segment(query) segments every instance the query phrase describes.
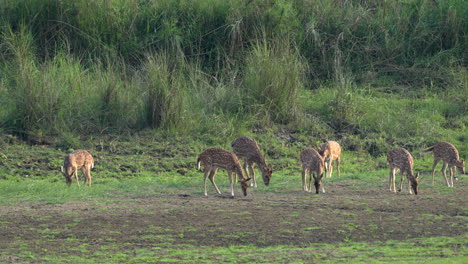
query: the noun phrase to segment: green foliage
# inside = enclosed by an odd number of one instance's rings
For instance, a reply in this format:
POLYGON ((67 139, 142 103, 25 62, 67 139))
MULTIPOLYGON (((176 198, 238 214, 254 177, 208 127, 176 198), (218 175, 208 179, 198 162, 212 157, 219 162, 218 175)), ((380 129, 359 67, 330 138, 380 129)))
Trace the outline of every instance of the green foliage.
POLYGON ((31 137, 59 136, 60 147, 78 147, 82 136, 129 133, 149 128, 172 133, 221 135, 225 138, 252 130, 287 126, 288 132, 299 131, 312 136, 317 140, 341 139, 346 149, 367 151, 377 158, 394 144, 416 149, 442 137, 455 142, 467 141, 460 133, 467 127, 466 23, 467 19, 466 4, 463 0, 431 1, 422 0, 380 1, 277 0, 231 1, 215 0, 113 1, 0 0, 0 131, 31 137))
POLYGON ((298 100, 298 94, 303 88, 303 76, 305 68, 298 54, 289 47, 289 42, 284 40, 269 44, 266 40, 262 40, 254 46, 251 55, 247 57, 243 96, 247 109, 252 113, 266 119, 266 121, 271 121, 281 123, 288 123, 296 118, 299 111, 298 100))
POLYGON ((145 66, 146 71, 145 76, 148 101, 147 104, 147 122, 151 127, 172 128, 180 127, 184 120, 185 99, 186 80, 184 74, 184 69, 177 68, 177 65, 171 65, 167 54, 159 54, 161 55, 152 56, 147 59, 148 61, 145 66))

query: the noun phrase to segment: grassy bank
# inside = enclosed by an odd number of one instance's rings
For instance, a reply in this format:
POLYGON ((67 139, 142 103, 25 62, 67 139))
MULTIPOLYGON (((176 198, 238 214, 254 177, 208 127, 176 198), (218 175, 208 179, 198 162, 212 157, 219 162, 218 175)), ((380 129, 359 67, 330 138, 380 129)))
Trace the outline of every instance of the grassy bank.
POLYGON ((0 1, 0 132, 15 135, 35 143, 49 142, 59 147, 78 147, 83 139, 113 135, 119 136, 151 129, 163 133, 197 137, 201 135, 231 137, 253 131, 281 130, 312 135, 315 140, 337 139, 343 142, 345 149, 366 151, 376 157, 394 145, 417 149, 440 140, 447 140, 459 145, 466 140, 462 132, 467 126, 468 97, 465 54, 466 40, 466 14, 464 1, 455 0, 435 2, 422 0, 402 1, 335 1, 313 0, 229 1, 207 0, 192 1, 174 0, 150 2, 130 1, 81 2, 71 1, 5 1, 0 1))

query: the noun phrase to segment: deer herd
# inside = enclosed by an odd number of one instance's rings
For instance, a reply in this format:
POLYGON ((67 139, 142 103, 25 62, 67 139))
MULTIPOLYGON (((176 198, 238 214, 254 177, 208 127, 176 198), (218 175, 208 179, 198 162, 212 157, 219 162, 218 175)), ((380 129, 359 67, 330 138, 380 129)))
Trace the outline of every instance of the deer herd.
MULTIPOLYGON (((261 172, 264 184, 269 186, 273 171, 271 166, 267 165, 258 145, 254 139, 246 136, 242 136, 235 139, 231 145, 233 152, 218 148, 210 148, 198 155, 197 164, 198 170, 203 164, 204 178, 204 195, 207 196, 206 181, 208 177, 218 194, 222 194, 213 179, 220 168, 226 170, 230 183, 231 196, 234 197, 234 183, 239 181, 244 196, 247 196, 247 189, 250 183, 251 187, 257 188, 254 168, 256 164, 261 172), (244 166, 242 167, 239 159, 243 160, 244 166)), ((326 171, 326 177, 332 177, 333 166, 331 162, 336 161, 337 175, 340 176, 340 164, 341 148, 338 142, 328 141, 320 145, 318 151, 310 147, 303 150, 300 154, 300 160, 302 168, 302 181, 303 191, 312 192, 311 186, 313 178, 316 193, 325 193, 323 182, 323 175, 326 171)), ((414 164, 412 155, 405 148, 395 148, 387 152, 387 161, 390 167, 389 187, 391 192, 397 192, 395 183, 396 171, 400 171, 401 175, 398 193, 402 190, 404 173, 408 181, 408 193, 418 195, 418 185, 419 173, 414 174, 413 169, 414 164)), ((429 152, 434 152, 434 162, 432 168, 432 184, 434 184, 435 169, 439 161, 443 160, 442 173, 448 187, 453 187, 453 182, 456 177, 456 167, 465 175, 465 161, 460 159, 458 151, 451 143, 443 142, 439 143, 422 151, 419 155, 429 152), (447 178, 446 169, 450 169, 450 179, 447 178)), ((66 156, 61 170, 69 187, 74 177, 79 187, 78 172, 80 168, 85 178, 85 184, 91 186, 91 170, 94 166, 94 160, 91 154, 85 150, 77 150, 66 156)))

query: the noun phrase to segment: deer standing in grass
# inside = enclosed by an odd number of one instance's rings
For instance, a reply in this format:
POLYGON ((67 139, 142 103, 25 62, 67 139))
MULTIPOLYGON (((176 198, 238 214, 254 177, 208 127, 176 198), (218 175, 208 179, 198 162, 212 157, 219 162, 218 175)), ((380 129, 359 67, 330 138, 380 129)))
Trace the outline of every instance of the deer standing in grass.
POLYGON ((334 141, 327 141, 327 142, 320 145, 320 149, 319 151, 320 155, 324 158, 326 173, 326 177, 332 177, 332 172, 333 170, 332 163, 335 159, 337 166, 338 176, 340 176, 340 163, 341 149, 340 144, 334 141))
POLYGON ((439 161, 441 160, 443 161, 442 172, 448 187, 453 187, 453 183, 454 179, 457 180, 456 173, 456 168, 458 168, 462 174, 465 174, 465 160, 460 160, 458 151, 451 143, 445 142, 440 142, 435 145, 424 150, 420 153, 421 155, 426 152, 434 152, 434 162, 432 168, 432 184, 434 184, 435 169, 439 161), (446 172, 447 166, 450 170, 450 182, 447 178, 446 172))
POLYGON ((322 182, 324 167, 324 161, 321 155, 315 150, 311 148, 307 148, 301 152, 300 157, 301 164, 303 168, 302 175, 302 185, 304 191, 311 192, 312 176, 314 179, 314 183, 317 195, 319 192, 321 186, 322 188, 322 192, 325 193, 325 190, 323 186, 322 182), (309 185, 307 188, 307 176, 309 176, 309 185))
POLYGON ((91 186, 92 177, 91 176, 91 169, 94 168, 94 160, 92 156, 88 151, 79 149, 73 152, 66 156, 64 160, 64 164, 61 168, 62 173, 66 179, 67 186, 71 186, 72 182, 72 177, 74 176, 79 187, 80 186, 78 176, 78 169, 82 169, 81 170, 85 178, 85 185, 91 186))
POLYGON ((408 180, 408 190, 411 195, 413 190, 416 196, 418 193, 418 182, 419 172, 415 176, 413 173, 413 158, 411 154, 407 150, 403 148, 395 148, 387 152, 387 160, 391 168, 390 173, 389 182, 390 192, 396 192, 395 179, 396 173, 399 169, 401 173, 400 184, 398 191, 399 193, 402 189, 403 179, 403 174, 405 173, 408 180))
POLYGON ((240 158, 244 160, 244 169, 248 177, 252 178, 251 186, 255 188, 257 187, 257 184, 255 176, 254 167, 255 163, 257 164, 262 174, 262 177, 265 185, 269 185, 270 180, 272 175, 272 167, 267 165, 264 157, 261 153, 258 145, 255 140, 246 136, 242 136, 237 138, 233 141, 231 145, 235 154, 240 158))
POLYGON ((243 173, 241 165, 237 157, 234 153, 218 148, 211 148, 206 150, 200 154, 197 160, 197 166, 199 170, 201 163, 204 167, 204 193, 207 197, 206 183, 206 179, 209 178, 214 187, 219 194, 221 194, 214 180, 217 170, 220 168, 227 170, 229 181, 230 179, 231 196, 234 197, 234 190, 233 185, 236 177, 232 174, 235 173, 239 178, 239 180, 244 196, 247 196, 248 180, 249 182, 250 178, 245 179, 243 173))

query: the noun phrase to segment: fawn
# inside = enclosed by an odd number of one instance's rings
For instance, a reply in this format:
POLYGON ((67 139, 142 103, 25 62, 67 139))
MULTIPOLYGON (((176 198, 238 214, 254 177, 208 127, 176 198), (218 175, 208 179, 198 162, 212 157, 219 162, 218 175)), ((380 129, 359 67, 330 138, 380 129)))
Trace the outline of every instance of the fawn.
POLYGON ((227 170, 230 182, 231 192, 231 196, 234 197, 233 178, 232 172, 239 176, 239 180, 244 196, 247 196, 248 180, 249 182, 250 178, 244 179, 243 173, 240 162, 235 154, 226 150, 218 148, 211 148, 206 150, 200 154, 197 160, 197 166, 199 170, 202 163, 204 167, 204 193, 207 197, 206 182, 207 177, 209 178, 218 193, 221 194, 214 180, 217 170, 220 168, 227 170))
POLYGON ((440 142, 435 145, 424 150, 420 153, 421 155, 427 152, 434 152, 434 162, 432 168, 432 184, 434 184, 435 169, 439 161, 441 160, 443 161, 442 172, 448 187, 453 187, 453 183, 454 179, 457 180, 456 173, 456 168, 458 168, 462 174, 465 174, 465 160, 460 160, 458 151, 451 143, 445 142, 440 142), (450 181, 447 179, 446 172, 448 166, 450 170, 450 181))
POLYGON ((340 176, 340 161, 341 149, 340 144, 334 141, 327 141, 327 142, 320 145, 320 149, 319 151, 320 155, 324 158, 325 164, 326 173, 326 177, 332 177, 332 173, 333 169, 332 165, 332 161, 335 160, 337 164, 338 176, 340 176))
POLYGON ((258 165, 261 172, 263 180, 265 185, 269 185, 272 174, 272 170, 271 166, 267 166, 264 156, 261 154, 260 149, 258 145, 255 140, 246 136, 242 136, 237 138, 233 141, 231 145, 235 154, 240 158, 244 160, 244 169, 248 177, 252 178, 251 186, 256 188, 257 186, 254 169, 254 162, 258 165))
POLYGON ((392 192, 396 192, 395 179, 395 175, 398 169, 399 169, 401 173, 400 186, 398 192, 402 191, 403 177, 404 172, 408 180, 408 190, 411 195, 412 193, 411 188, 417 196, 418 192, 418 182, 419 172, 415 176, 413 173, 413 159, 410 153, 406 149, 402 148, 395 148, 387 152, 387 160, 391 168, 390 173, 389 181, 390 191, 392 192))
POLYGON ((324 169, 324 161, 322 156, 315 150, 311 148, 307 148, 301 152, 300 156, 300 160, 303 168, 302 175, 302 180, 303 190, 306 191, 311 192, 312 176, 314 179, 314 183, 317 195, 322 185, 322 192, 325 193, 325 190, 322 184, 323 173, 324 169), (309 175, 309 187, 307 187, 307 175, 309 175))
POLYGON ((94 160, 92 156, 88 151, 79 149, 73 152, 66 156, 64 160, 64 164, 61 168, 62 173, 66 179, 67 186, 71 186, 72 182, 72 177, 75 176, 76 181, 79 187, 80 186, 78 176, 78 169, 82 169, 81 170, 85 178, 85 184, 91 187, 91 179, 92 181, 91 173, 91 169, 94 168, 94 160))

